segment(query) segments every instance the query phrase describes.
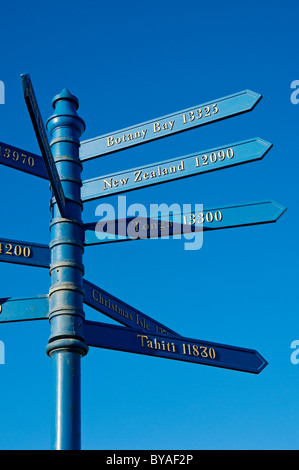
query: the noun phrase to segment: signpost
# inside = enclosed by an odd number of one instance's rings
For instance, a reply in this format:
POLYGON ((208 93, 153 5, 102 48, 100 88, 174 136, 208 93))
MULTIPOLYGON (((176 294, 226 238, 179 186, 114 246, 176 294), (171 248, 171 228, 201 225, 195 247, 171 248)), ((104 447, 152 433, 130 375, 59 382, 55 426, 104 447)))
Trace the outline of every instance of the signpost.
POLYGON ((87 160, 148 142, 154 140, 168 136, 230 117, 252 110, 261 99, 261 95, 250 90, 244 90, 244 91, 211 101, 180 111, 161 117, 130 127, 81 142, 79 153, 81 161, 87 160))
POLYGON ((19 170, 39 177, 44 179, 48 179, 48 175, 46 169, 43 158, 37 155, 32 153, 10 145, 0 142, 0 163, 6 166, 8 166, 19 170))
POLYGON ((134 328, 145 332, 154 333, 158 333, 166 335, 179 336, 178 334, 164 325, 124 302, 95 285, 84 279, 83 283, 85 294, 84 302, 89 306, 104 314, 122 324, 130 328, 134 328))
POLYGON ((257 138, 249 140, 215 148, 170 160, 164 161, 151 165, 143 166, 125 171, 83 181, 81 193, 81 197, 84 202, 112 195, 130 191, 183 178, 229 167, 262 159, 273 145, 261 139, 257 138))
POLYGON ((257 351, 243 348, 205 341, 181 337, 171 337, 157 334, 143 333, 137 330, 94 322, 86 321, 85 326, 86 342, 90 346, 147 355, 164 358, 200 364, 258 374, 266 367, 268 363, 257 351))
POLYGON ((48 295, 45 295, 36 297, 20 299, 8 298, 0 299, 0 323, 15 322, 21 321, 38 320, 48 319, 49 311, 49 302, 48 295))
POLYGON ((243 113, 253 109, 262 96, 249 90, 218 99, 131 127, 82 142, 80 138, 85 128, 84 121, 77 115, 78 101, 66 88, 53 99, 54 114, 46 122, 53 140, 49 143, 29 75, 25 74, 22 78, 25 99, 43 158, 7 144, 0 143, 0 163, 50 181, 55 198, 51 198, 50 244, 46 245, 7 239, 0 239, 0 261, 48 268, 52 280, 48 295, 29 298, 0 298, 0 323, 48 319, 51 326, 51 332, 46 350, 53 362, 55 390, 54 411, 53 448, 61 450, 79 450, 81 445, 81 358, 87 354, 89 347, 104 348, 258 374, 267 366, 267 361, 255 350, 183 337, 166 326, 84 279, 85 267, 83 261, 84 246, 104 243, 105 232, 112 236, 112 241, 131 239, 128 232, 129 225, 138 238, 163 237, 165 223, 169 227, 169 235, 197 231, 205 231, 275 222, 286 209, 279 204, 271 201, 231 206, 224 206, 187 213, 167 214, 158 213, 155 218, 127 218, 95 223, 83 223, 82 214, 83 202, 148 186, 256 160, 262 159, 273 145, 259 138, 244 141, 169 160, 81 182, 82 161, 88 160, 243 113), (125 326, 117 326, 85 320, 84 304, 91 307, 125 326))
POLYGON ((28 242, 6 239, 2 238, 0 241, 0 261, 5 262, 34 266, 39 267, 49 268, 50 260, 50 252, 49 247, 45 245, 28 242))
POLYGON ((220 206, 209 209, 187 213, 160 215, 154 218, 133 217, 108 221, 101 221, 84 225, 85 233, 85 245, 89 246, 94 245, 112 242, 163 237, 198 231, 207 231, 261 224, 276 222, 287 209, 280 204, 272 201, 261 202, 231 206, 220 206))
POLYGON ((33 125, 37 139, 44 161, 55 197, 62 217, 65 217, 65 198, 61 183, 53 157, 40 111, 38 105, 29 74, 23 74, 21 76, 23 87, 25 100, 33 125))

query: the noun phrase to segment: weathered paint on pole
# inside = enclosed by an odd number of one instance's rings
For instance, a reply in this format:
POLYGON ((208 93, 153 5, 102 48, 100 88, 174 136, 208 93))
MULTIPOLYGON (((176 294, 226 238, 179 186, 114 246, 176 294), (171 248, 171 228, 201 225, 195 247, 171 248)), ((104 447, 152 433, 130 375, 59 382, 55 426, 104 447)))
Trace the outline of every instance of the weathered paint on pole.
POLYGON ((79 139, 86 126, 83 121, 77 114, 78 100, 65 89, 53 99, 53 106, 56 113, 48 119, 47 125, 52 137, 51 145, 54 159, 66 199, 65 218, 62 217, 54 197, 51 202, 52 218, 50 225, 51 237, 50 247, 51 251, 51 262, 50 266, 51 284, 49 295, 49 318, 51 325, 51 333, 47 347, 47 354, 53 359, 55 394, 54 404, 55 422, 53 440, 53 449, 58 450, 78 450, 81 446, 81 401, 80 384, 81 380, 80 359, 87 353, 88 349, 84 339, 84 312, 83 307, 84 293, 82 285, 83 269, 82 261, 84 246, 84 235, 81 218, 82 204, 80 199, 81 177, 82 166, 78 157, 79 139))

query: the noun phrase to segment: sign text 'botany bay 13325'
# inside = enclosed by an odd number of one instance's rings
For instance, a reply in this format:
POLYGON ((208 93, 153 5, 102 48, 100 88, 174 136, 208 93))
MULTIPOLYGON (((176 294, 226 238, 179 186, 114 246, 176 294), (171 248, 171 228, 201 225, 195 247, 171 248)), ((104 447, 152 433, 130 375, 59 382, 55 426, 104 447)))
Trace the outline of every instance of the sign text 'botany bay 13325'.
POLYGON ((117 131, 81 142, 79 153, 81 160, 86 160, 121 150, 180 132, 217 121, 252 110, 261 99, 261 95, 250 90, 244 90, 244 91, 220 98, 180 111, 117 131))

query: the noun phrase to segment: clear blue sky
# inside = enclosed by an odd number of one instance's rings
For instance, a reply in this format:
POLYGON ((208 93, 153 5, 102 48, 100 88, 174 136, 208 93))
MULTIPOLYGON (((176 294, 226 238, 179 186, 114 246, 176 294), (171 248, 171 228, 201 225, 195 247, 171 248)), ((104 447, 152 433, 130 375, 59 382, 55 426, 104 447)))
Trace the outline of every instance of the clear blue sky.
MULTIPOLYGON (((259 350, 270 364, 260 375, 255 375, 174 361, 93 348, 82 361, 82 449, 298 449, 298 366, 291 363, 291 341, 299 339, 298 298, 298 158, 299 106, 291 103, 291 81, 298 79, 298 4, 295 0, 282 2, 192 1, 56 1, 45 3, 15 1, 2 4, 0 78, 5 84, 5 105, 0 105, 1 141, 40 154, 22 92, 20 73, 30 73, 44 121, 52 114, 51 98, 66 87, 80 99, 79 111, 87 126, 82 139, 87 139, 247 89, 260 93, 264 97, 252 112, 85 163, 83 175, 85 179, 259 136, 274 145, 264 160, 132 192, 127 197, 127 203, 197 203, 209 207, 274 199, 289 209, 276 224, 224 230, 205 233, 203 247, 197 251, 184 251, 184 240, 148 240, 85 248, 85 266, 87 279, 185 336, 259 350)), ((50 325, 45 321, 0 325, 0 338, 5 344, 5 365, 0 365, 0 449, 49 449, 51 440, 52 364, 45 351, 50 325)), ((49 242, 49 192, 47 182, 1 165, 1 237, 43 243, 49 242)), ((1 297, 28 297, 47 293, 51 281, 46 269, 0 263, 1 297)), ((83 216, 85 222, 93 222, 98 201, 85 204, 83 216)), ((87 307, 86 319, 108 322, 105 316, 87 307)))

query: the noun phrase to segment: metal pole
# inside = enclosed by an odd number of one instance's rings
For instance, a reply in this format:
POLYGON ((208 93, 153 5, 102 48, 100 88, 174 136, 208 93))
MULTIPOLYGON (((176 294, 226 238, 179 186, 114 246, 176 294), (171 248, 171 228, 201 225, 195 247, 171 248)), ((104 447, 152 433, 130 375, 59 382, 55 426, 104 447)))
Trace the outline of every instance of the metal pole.
POLYGON ((81 215, 82 211, 82 204, 80 194, 82 165, 79 159, 79 139, 85 128, 84 121, 77 115, 78 100, 65 88, 61 93, 53 98, 53 106, 56 112, 47 120, 47 127, 52 137, 51 146, 53 155, 62 184, 66 201, 66 218, 61 217, 55 198, 51 200, 52 219, 50 225, 51 239, 50 243, 51 255, 50 273, 51 277, 51 286, 49 292, 49 316, 51 327, 51 333, 47 347, 47 354, 53 359, 55 392, 54 408, 55 424, 54 422, 53 446, 54 450, 79 450, 81 446, 81 357, 87 354, 88 348, 84 339, 84 317, 83 304, 84 294, 82 283, 84 268, 82 261, 84 249, 84 234, 81 215))

